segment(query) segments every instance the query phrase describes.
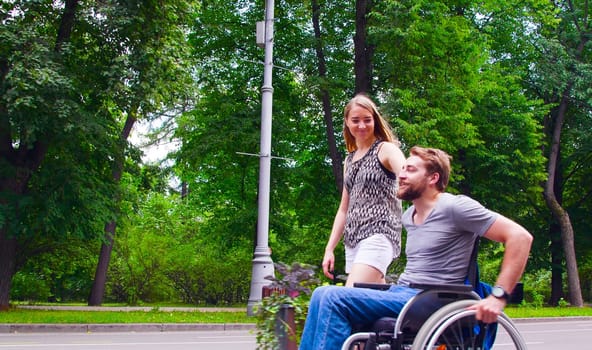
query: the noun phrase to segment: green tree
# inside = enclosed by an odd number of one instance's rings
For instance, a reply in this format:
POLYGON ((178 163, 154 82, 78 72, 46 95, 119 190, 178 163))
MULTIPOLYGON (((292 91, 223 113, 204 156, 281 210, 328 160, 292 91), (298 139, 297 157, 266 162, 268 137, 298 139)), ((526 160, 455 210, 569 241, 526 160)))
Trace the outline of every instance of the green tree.
POLYGON ((499 6, 492 2, 475 3, 450 1, 386 1, 377 6, 371 16, 371 38, 376 44, 374 67, 379 81, 385 83, 378 89, 385 98, 387 111, 403 140, 405 147, 420 144, 443 148, 453 156, 453 176, 450 190, 473 196, 489 207, 528 225, 534 233, 538 228, 530 218, 538 214, 532 204, 539 202, 541 190, 539 183, 545 179, 543 168, 544 160, 540 152, 542 135, 540 121, 547 110, 537 98, 524 94, 522 66, 510 71, 503 58, 510 53, 498 44, 508 36, 528 41, 515 23, 534 23, 529 11, 535 5, 528 3, 499 6))
POLYGON ((572 305, 583 307, 583 301, 576 257, 574 228, 569 213, 564 204, 563 199, 564 187, 563 180, 567 179, 572 176, 571 172, 577 172, 582 171, 580 166, 569 162, 570 158, 563 158, 572 155, 576 163, 580 159, 589 164, 590 151, 584 151, 584 159, 579 151, 586 145, 563 146, 562 135, 564 129, 567 125, 576 126, 578 122, 566 124, 570 119, 575 118, 579 119, 579 113, 587 114, 589 119, 591 108, 590 100, 589 82, 591 78, 591 52, 589 43, 592 32, 590 25, 590 15, 588 11, 588 1, 560 2, 556 5, 560 15, 561 21, 549 44, 544 45, 543 49, 559 56, 557 63, 552 66, 560 75, 557 80, 558 85, 551 90, 542 90, 543 96, 547 102, 555 105, 546 119, 546 132, 549 142, 545 152, 548 158, 547 170, 548 176, 544 193, 546 202, 560 228, 561 238, 566 266, 569 293, 568 297, 572 305), (570 149, 575 153, 561 155, 570 149), (559 174, 563 171, 567 173, 559 174))
MULTIPOLYGON (((192 40, 196 58, 201 64, 197 77, 203 94, 194 111, 186 113, 179 121, 178 135, 182 145, 176 156, 176 165, 180 178, 189 185, 188 199, 204 211, 204 227, 201 233, 213 235, 211 240, 227 246, 239 240, 251 243, 245 248, 251 251, 256 229, 258 159, 243 153, 256 154, 258 149, 260 124, 260 86, 264 68, 256 63, 262 60, 263 51, 256 47, 252 33, 256 21, 262 18, 262 8, 223 2, 201 9, 192 40), (244 41, 245 37, 253 38, 252 42, 244 41)), ((274 47, 275 51, 272 155, 280 158, 272 159, 270 237, 274 258, 293 260, 290 254, 300 250, 309 259, 321 257, 322 247, 305 248, 311 240, 303 233, 314 232, 316 241, 324 240, 330 227, 325 208, 336 205, 337 193, 331 175, 331 165, 326 162, 328 151, 319 103, 315 96, 317 79, 309 77, 314 72, 315 59, 311 50, 312 38, 308 32, 309 19, 301 14, 310 14, 310 9, 299 2, 289 2, 276 8, 276 17, 274 47)), ((329 67, 339 66, 338 62, 331 62, 329 67)))
MULTIPOLYGON (((171 1, 167 2, 147 1, 115 2, 101 9, 114 25, 114 39, 119 45, 118 49, 111 52, 110 59, 120 63, 118 68, 126 79, 124 84, 116 85, 113 91, 116 95, 115 104, 111 111, 117 119, 124 120, 118 139, 118 149, 113 156, 112 173, 113 181, 119 184, 123 171, 127 140, 137 119, 156 119, 167 113, 175 115, 185 109, 193 97, 193 84, 188 63, 188 51, 186 45, 186 35, 192 12, 192 4, 188 1, 171 1)), ((109 263, 117 225, 117 219, 110 219, 105 224, 105 240, 101 247, 93 285, 88 301, 90 305, 101 305, 103 297, 109 263)), ((115 196, 113 200, 116 206, 120 198, 115 196)))
POLYGON ((59 5, 51 1, 39 2, 17 1, 2 3, 2 25, 0 29, 3 44, 0 50, 0 189, 0 240, 0 309, 7 308, 12 277, 31 255, 53 249, 53 241, 67 238, 68 234, 83 236, 95 235, 98 221, 110 217, 110 204, 106 199, 113 190, 105 170, 109 167, 105 159, 114 145, 110 130, 115 124, 99 101, 92 100, 80 75, 80 67, 89 63, 91 73, 94 67, 72 42, 78 33, 74 29, 75 17, 78 1, 72 0, 59 5), (83 221, 68 220, 70 215, 91 218, 83 221), (80 168, 78 164, 89 164, 80 168))
POLYGON ((492 39, 492 52, 497 62, 504 67, 504 71, 521 77, 526 96, 544 101, 543 118, 538 119, 545 136, 543 154, 546 158, 546 175, 543 187, 546 210, 537 203, 545 228, 541 226, 541 230, 549 233, 536 243, 551 249, 540 256, 549 256, 552 272, 552 290, 550 303, 555 304, 563 297, 563 275, 567 270, 569 298, 573 305, 581 305, 582 300, 576 256, 585 256, 587 244, 576 244, 576 240, 586 243, 585 235, 579 234, 574 227, 583 227, 582 217, 578 216, 575 222, 571 216, 589 201, 590 187, 577 182, 589 161, 589 139, 580 135, 588 134, 590 105, 589 101, 590 59, 589 38, 590 34, 588 1, 564 2, 529 1, 521 4, 513 11, 514 6, 491 7, 485 10, 498 15, 484 17, 489 19, 480 23, 482 30, 488 33, 492 39))
POLYGON ((126 139, 135 119, 154 117, 161 111, 178 107, 185 101, 191 82, 184 55, 182 41, 185 32, 182 28, 189 4, 180 0, 165 3, 112 1, 91 3, 69 0, 64 2, 42 1, 14 1, 2 3, 2 25, 0 29, 3 44, 0 50, 0 207, 0 308, 7 308, 12 276, 32 254, 56 247, 48 241, 66 239, 69 233, 85 237, 101 236, 105 222, 113 222, 116 212, 117 175, 127 146, 126 139))

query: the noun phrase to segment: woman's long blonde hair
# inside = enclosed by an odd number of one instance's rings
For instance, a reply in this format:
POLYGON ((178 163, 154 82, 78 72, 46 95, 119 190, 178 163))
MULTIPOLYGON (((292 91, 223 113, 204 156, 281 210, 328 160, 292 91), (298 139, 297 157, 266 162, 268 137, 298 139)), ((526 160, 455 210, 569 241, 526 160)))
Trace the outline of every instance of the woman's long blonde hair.
POLYGON ((343 130, 347 151, 350 152, 356 151, 357 147, 354 136, 352 135, 347 126, 347 120, 350 110, 356 105, 361 107, 371 112, 374 120, 374 134, 377 139, 383 141, 392 142, 399 146, 398 138, 395 136, 388 122, 380 113, 375 103, 364 93, 359 93, 352 98, 347 104, 344 109, 344 115, 343 130))

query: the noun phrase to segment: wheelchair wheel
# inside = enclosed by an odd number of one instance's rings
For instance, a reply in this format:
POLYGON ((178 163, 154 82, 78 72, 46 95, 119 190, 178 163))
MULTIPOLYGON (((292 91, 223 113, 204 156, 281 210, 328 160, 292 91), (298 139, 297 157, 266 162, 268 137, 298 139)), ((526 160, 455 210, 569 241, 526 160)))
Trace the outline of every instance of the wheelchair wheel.
POLYGON ((501 325, 509 337, 511 344, 511 349, 526 350, 526 345, 522 337, 513 323, 505 314, 499 315, 497 324, 485 324, 475 319, 475 310, 466 310, 466 307, 479 301, 473 300, 461 300, 447 305, 438 310, 426 321, 418 333, 413 342, 412 349, 416 350, 435 349, 458 350, 486 350, 491 348, 496 335, 497 327, 501 325))

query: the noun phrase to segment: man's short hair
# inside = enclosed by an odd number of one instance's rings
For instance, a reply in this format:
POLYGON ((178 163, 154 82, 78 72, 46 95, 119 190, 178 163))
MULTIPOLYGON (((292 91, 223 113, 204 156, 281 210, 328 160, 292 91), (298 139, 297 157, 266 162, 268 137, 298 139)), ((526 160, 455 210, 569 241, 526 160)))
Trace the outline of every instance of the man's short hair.
POLYGON ((426 164, 426 169, 429 174, 438 173, 439 177, 436 187, 439 191, 443 192, 447 186, 449 181, 451 169, 450 161, 452 157, 442 150, 434 148, 426 148, 418 146, 413 146, 410 151, 410 154, 421 158, 426 164))

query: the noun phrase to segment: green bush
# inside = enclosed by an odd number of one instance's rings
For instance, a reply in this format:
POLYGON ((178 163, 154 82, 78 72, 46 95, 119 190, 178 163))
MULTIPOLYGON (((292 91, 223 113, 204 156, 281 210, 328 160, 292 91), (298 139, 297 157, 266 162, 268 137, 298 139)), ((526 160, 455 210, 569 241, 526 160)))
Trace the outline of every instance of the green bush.
POLYGON ((68 244, 57 245, 53 251, 31 256, 26 263, 16 274, 13 278, 13 286, 11 292, 11 300, 27 301, 55 302, 83 301, 88 297, 92 283, 92 278, 96 264, 96 253, 92 247, 98 247, 98 240, 85 240, 70 236, 68 244), (69 257, 64 260, 64 256, 69 257))
POLYGON ((584 300, 592 302, 592 254, 590 254, 579 260, 579 273, 581 285, 581 289, 583 296, 584 300))
POLYGON ((537 270, 523 276, 524 290, 524 299, 525 303, 537 307, 542 307, 547 299, 549 300, 551 292, 551 287, 549 282, 551 279, 551 271, 545 270, 537 270))
POLYGON ((51 293, 49 284, 43 277, 31 272, 18 272, 13 276, 12 283, 12 287, 10 293, 11 300, 20 301, 47 301, 51 298, 51 293))
POLYGON ((163 237, 157 239, 147 232, 141 241, 120 238, 114 250, 108 277, 107 292, 106 298, 110 301, 123 302, 134 305, 144 302, 174 301, 197 305, 229 305, 247 302, 249 294, 250 282, 251 252, 239 249, 228 252, 212 252, 215 248, 204 247, 194 241, 181 243, 170 237, 165 242, 163 237))
POLYGON ((169 300, 174 293, 167 283, 163 271, 166 265, 166 256, 170 239, 162 235, 156 234, 150 231, 140 233, 139 230, 132 230, 121 235, 116 240, 112 256, 108 276, 106 300, 124 302, 130 305, 136 305, 142 302, 155 302, 169 300))
POLYGON ((228 252, 224 255, 217 253, 215 257, 204 252, 199 253, 191 250, 190 256, 186 256, 182 252, 170 261, 165 274, 171 286, 177 293, 183 302, 192 304, 223 305, 229 305, 246 302, 248 298, 250 285, 250 270, 251 262, 250 255, 245 252, 238 251, 234 253, 228 252))

